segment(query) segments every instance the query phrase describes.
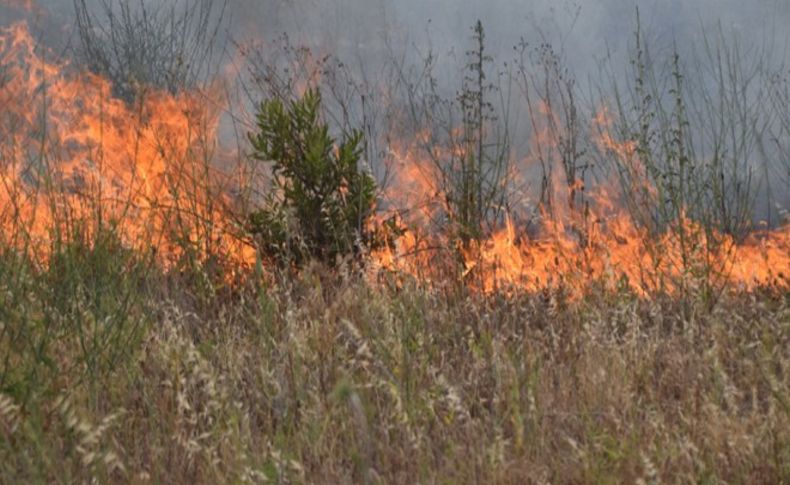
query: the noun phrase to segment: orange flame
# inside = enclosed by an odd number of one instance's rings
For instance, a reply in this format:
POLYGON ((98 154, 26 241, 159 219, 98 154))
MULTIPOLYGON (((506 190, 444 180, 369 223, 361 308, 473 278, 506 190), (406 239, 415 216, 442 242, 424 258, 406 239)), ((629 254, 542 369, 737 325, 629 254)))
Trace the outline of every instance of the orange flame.
MULTIPOLYGON (((617 201, 616 190, 606 190, 606 183, 586 192, 589 203, 583 210, 570 208, 566 192, 584 190, 583 181, 577 180, 570 186, 555 173, 551 183, 556 207, 542 218, 538 237, 530 238, 525 229, 519 230, 509 215, 502 229, 465 248, 457 248, 441 234, 432 234, 432 240, 416 237, 412 231, 394 247, 377 252, 374 256, 383 268, 416 276, 423 280, 435 273, 442 253, 459 252, 462 261, 459 275, 484 291, 538 291, 552 287, 564 287, 572 296, 580 297, 596 285, 612 291, 624 285, 643 297, 656 292, 674 292, 705 282, 752 290, 758 287, 790 288, 790 227, 754 234, 738 245, 731 237, 707 233, 696 223, 685 218, 676 222, 675 227, 658 237, 649 235, 635 223, 617 201), (691 244, 680 236, 693 237, 695 243, 691 244)), ((404 200, 442 199, 437 180, 431 178, 431 162, 418 156, 419 151, 401 146, 395 153, 397 163, 403 167, 392 190, 404 200)), ((602 151, 616 157, 634 171, 634 180, 653 193, 636 154, 636 144, 631 141, 618 142, 611 132, 612 121, 607 110, 602 108, 591 122, 598 132, 593 141, 602 151)), ((542 156, 550 158, 552 139, 546 130, 536 126, 535 142, 546 150, 542 156)), ((432 218, 416 217, 411 220, 411 230, 421 233, 430 232, 423 224, 432 218)), ((531 155, 525 160, 526 165, 536 163, 531 155)))
POLYGON ((185 255, 188 248, 200 257, 219 253, 238 263, 248 262, 255 252, 233 236, 235 230, 225 208, 230 203, 222 187, 230 178, 212 166, 217 148, 218 110, 202 97, 212 93, 186 93, 176 96, 154 92, 141 96, 142 101, 130 105, 112 96, 109 82, 91 74, 71 73, 68 64, 48 61, 37 53, 37 47, 24 22, 0 30, 0 104, 5 107, 0 117, 0 222, 7 242, 24 246, 44 261, 58 232, 73 230, 82 224, 85 231, 97 230, 86 223, 100 221, 114 227, 125 244, 135 248, 155 248, 163 261, 172 262, 185 255))
MULTIPOLYGON (((148 92, 132 105, 112 97, 109 81, 93 75, 76 72, 67 63, 50 61, 41 55, 25 24, 19 23, 0 29, 0 201, 0 238, 46 262, 58 238, 69 231, 97 231, 99 223, 113 228, 126 246, 145 251, 154 248, 165 266, 188 256, 204 260, 220 254, 232 268, 242 268, 254 261, 255 250, 239 238, 228 189, 232 176, 214 167, 220 149, 217 137, 220 113, 211 91, 174 94, 148 92)), ((673 292, 706 278, 749 290, 765 285, 784 290, 790 288, 790 227, 754 234, 739 244, 723 235, 705 233, 695 222, 684 218, 662 236, 648 235, 621 209, 616 192, 603 185, 588 190, 581 181, 550 180, 559 206, 542 216, 540 230, 528 232, 516 218, 507 217, 502 229, 463 247, 432 226, 450 210, 436 161, 464 155, 455 147, 431 147, 430 131, 422 131, 410 141, 399 140, 390 148, 396 174, 385 199, 410 229, 391 246, 372 253, 373 267, 412 275, 429 285, 451 276, 467 281, 484 291, 538 291, 561 286, 578 298, 596 286, 612 290, 624 286, 643 296, 662 291, 673 292), (585 211, 568 203, 568 193, 585 190, 585 211), (678 235, 693 234, 698 244, 690 245, 678 235), (426 144, 433 152, 425 156, 426 144)), ((626 162, 634 172, 633 180, 643 180, 635 144, 612 136, 609 112, 601 110, 590 123, 599 131, 594 143, 603 151, 626 162)), ((543 146, 554 142, 538 126, 536 135, 543 146)))

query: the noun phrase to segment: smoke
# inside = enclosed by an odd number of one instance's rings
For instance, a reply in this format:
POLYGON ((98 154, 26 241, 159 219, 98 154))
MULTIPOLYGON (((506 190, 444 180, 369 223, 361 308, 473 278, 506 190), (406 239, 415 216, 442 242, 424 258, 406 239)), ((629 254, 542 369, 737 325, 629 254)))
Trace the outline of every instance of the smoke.
MULTIPOLYGON (((638 7, 643 29, 657 45, 667 47, 675 43, 683 55, 701 43, 703 33, 718 28, 746 45, 769 46, 776 57, 782 60, 790 44, 790 34, 784 26, 790 25, 790 2, 782 0, 504 0, 470 1, 466 0, 228 0, 226 39, 244 43, 251 39, 267 42, 286 32, 293 42, 362 66, 376 66, 387 56, 395 53, 414 60, 430 51, 450 70, 461 64, 471 39, 471 27, 479 18, 487 31, 487 48, 499 64, 514 60, 513 48, 523 40, 531 44, 549 42, 560 49, 579 80, 594 76, 604 57, 610 55, 624 60, 632 40, 638 7)), ((74 20, 72 0, 0 0, 0 25, 24 17, 33 21, 41 38, 50 45, 67 46, 73 42, 74 20), (33 4, 32 11, 26 11, 26 4, 33 4)), ((188 0, 141 0, 149 5, 180 3, 188 7, 188 0)), ((116 0, 91 0, 95 5, 116 0)))
POLYGON ((484 1, 438 0, 397 0, 233 0, 231 7, 232 15, 241 31, 263 37, 286 31, 313 47, 329 49, 338 54, 358 54, 357 49, 371 56, 371 60, 383 52, 388 42, 401 46, 433 47, 437 54, 450 57, 462 55, 469 42, 472 24, 479 18, 487 30, 490 51, 503 62, 521 38, 534 42, 545 40, 562 44, 572 65, 588 70, 607 50, 622 54, 633 36, 637 6, 645 29, 660 42, 670 43, 673 39, 683 49, 700 41, 701 31, 719 26, 747 43, 758 44, 773 41, 782 52, 788 45, 786 26, 790 21, 790 2, 783 0, 529 0, 492 0, 484 1))
MULTIPOLYGON (((470 28, 476 20, 480 19, 488 32, 491 52, 503 56, 522 38, 533 41, 544 39, 562 43, 574 65, 586 65, 607 50, 621 53, 632 37, 636 10, 638 6, 645 29, 658 39, 668 42, 674 39, 679 46, 689 46, 699 41, 701 31, 719 25, 748 43, 772 42, 783 52, 788 46, 788 33, 784 26, 790 24, 790 2, 783 0, 491 0, 484 1, 452 0, 229 0, 229 34, 239 40, 249 37, 269 39, 283 32, 314 48, 332 50, 337 54, 378 56, 390 42, 426 48, 430 43, 438 53, 450 56, 462 53, 471 35, 470 28)), ((71 0, 35 0, 39 21, 61 25, 60 34, 66 33, 73 16, 71 0)), ((26 0, 1 0, 0 5, 0 24, 17 17, 26 0)), ((147 4, 172 3, 172 0, 144 0, 147 4)))

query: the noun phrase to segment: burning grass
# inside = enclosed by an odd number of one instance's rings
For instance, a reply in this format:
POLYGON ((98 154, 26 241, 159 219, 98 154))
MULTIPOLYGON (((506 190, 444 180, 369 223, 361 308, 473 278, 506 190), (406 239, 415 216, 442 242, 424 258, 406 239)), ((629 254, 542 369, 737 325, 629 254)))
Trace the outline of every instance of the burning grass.
POLYGON ((0 30, 0 63, 3 67, 0 124, 2 134, 0 180, 0 224, 5 242, 45 262, 55 245, 79 236, 69 233, 77 228, 89 234, 109 227, 118 233, 124 245, 145 252, 155 247, 163 264, 169 265, 187 258, 205 260, 211 255, 238 267, 254 258, 254 250, 241 243, 228 207, 232 204, 228 196, 236 173, 219 171, 215 166, 223 157, 216 136, 219 114, 217 95, 210 89, 206 92, 191 92, 178 95, 140 91, 140 101, 130 104, 112 96, 110 82, 95 75, 75 72, 65 63, 49 62, 39 51, 24 22, 0 30))
MULTIPOLYGON (((50 62, 42 55, 23 22, 3 28, 0 38, 0 63, 3 67, 1 100, 6 108, 1 115, 0 220, 5 242, 44 263, 58 244, 108 229, 117 233, 124 246, 144 252, 155 250, 160 263, 170 268, 217 262, 232 280, 255 263, 256 250, 245 230, 243 209, 251 203, 230 196, 250 192, 244 177, 248 172, 245 160, 224 158, 217 134, 222 103, 214 89, 174 94, 139 89, 139 102, 129 103, 112 96, 109 82, 95 75, 79 73, 64 63, 50 62)), ((683 293, 689 284, 706 284, 717 291, 724 286, 752 289, 765 285, 787 290, 790 271, 790 228, 782 227, 737 240, 680 213, 657 233, 641 226, 621 204, 622 191, 604 184, 588 190, 583 211, 573 209, 574 194, 585 188, 581 179, 568 187, 556 176, 551 182, 556 203, 543 207, 538 231, 519 230, 506 212, 502 226, 466 242, 458 240, 447 189, 437 168, 437 159, 467 157, 464 147, 433 147, 425 158, 421 148, 432 139, 422 133, 411 143, 401 141, 389 152, 399 170, 384 197, 390 208, 385 217, 407 213, 404 238, 370 254, 374 267, 435 281, 449 274, 488 293, 504 287, 535 292, 560 283, 581 298, 592 284, 602 282, 613 288, 624 283, 643 296, 665 292, 683 293), (451 225, 438 228, 435 221, 449 218, 451 225)), ((633 140, 615 141, 603 110, 593 120, 602 134, 595 142, 607 156, 627 167, 641 164, 633 140)), ((540 129, 535 135, 538 148, 551 143, 540 129)), ((646 202, 659 204, 657 195, 646 202)), ((645 181, 651 194, 657 189, 645 181)))

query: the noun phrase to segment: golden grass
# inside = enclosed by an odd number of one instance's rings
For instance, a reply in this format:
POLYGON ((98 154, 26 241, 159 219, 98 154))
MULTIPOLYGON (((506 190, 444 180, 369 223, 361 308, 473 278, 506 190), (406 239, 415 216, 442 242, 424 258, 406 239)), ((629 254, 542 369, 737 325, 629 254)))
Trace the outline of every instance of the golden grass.
MULTIPOLYGON (((643 301, 628 294, 602 294, 577 302, 565 301, 560 292, 515 296, 474 296, 463 291, 441 294, 408 284, 394 290, 312 268, 297 278, 266 285, 251 284, 231 294, 200 295, 183 282, 151 274, 126 313, 142 327, 141 338, 125 340, 123 357, 89 372, 79 338, 57 340, 46 364, 36 367, 30 350, 9 338, 14 322, 31 325, 46 315, 46 300, 10 298, 18 290, 34 297, 45 289, 34 284, 24 291, 4 284, 2 354, 32 370, 13 387, 6 371, 0 400, 0 474, 5 482, 256 483, 456 483, 518 483, 699 482, 782 483, 790 481, 790 309, 787 294, 728 294, 712 313, 692 306, 688 319, 671 298, 643 301)), ((85 306, 80 314, 101 318, 95 307, 85 306)))

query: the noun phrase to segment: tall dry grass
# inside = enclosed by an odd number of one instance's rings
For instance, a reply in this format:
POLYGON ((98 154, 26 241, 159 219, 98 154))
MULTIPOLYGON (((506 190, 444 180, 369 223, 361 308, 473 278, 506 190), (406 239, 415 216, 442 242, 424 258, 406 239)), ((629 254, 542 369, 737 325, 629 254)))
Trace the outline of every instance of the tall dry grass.
POLYGON ((701 305, 685 320, 676 302, 669 298, 646 302, 627 294, 601 294, 579 302, 568 302, 559 292, 517 297, 436 294, 409 283, 399 288, 374 287, 353 275, 342 276, 314 266, 296 279, 251 283, 233 295, 219 296, 202 306, 186 283, 151 274, 143 285, 130 272, 96 266, 99 276, 116 278, 119 284, 103 286, 100 292, 109 298, 132 286, 139 289, 127 308, 94 306, 85 296, 85 284, 59 286, 62 300, 71 302, 64 316, 94 337, 99 324, 122 310, 136 338, 117 339, 94 351, 93 365, 64 323, 44 324, 53 313, 49 278, 5 257, 0 268, 25 278, 2 278, 2 353, 5 365, 0 402, 0 473, 6 482, 261 483, 269 482, 372 483, 435 482, 701 482, 782 483, 790 479, 790 379, 790 308, 786 295, 730 293, 712 314, 701 305), (33 345, 47 333, 50 346, 33 345))

